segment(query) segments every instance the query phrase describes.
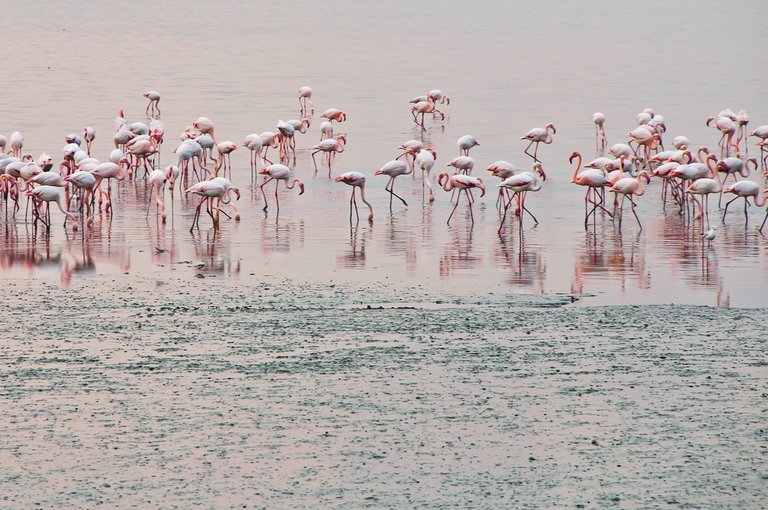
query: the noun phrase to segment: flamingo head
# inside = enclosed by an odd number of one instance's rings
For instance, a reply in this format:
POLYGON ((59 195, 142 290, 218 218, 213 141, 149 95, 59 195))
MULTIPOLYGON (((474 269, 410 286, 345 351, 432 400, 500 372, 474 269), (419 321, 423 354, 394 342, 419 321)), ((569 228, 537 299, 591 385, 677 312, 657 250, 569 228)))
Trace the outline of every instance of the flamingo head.
POLYGON ((341 111, 336 114, 336 118, 337 122, 341 122, 345 121, 347 116, 345 112, 341 111))
POLYGON ((303 183, 304 182, 298 181, 299 188, 300 190, 299 195, 302 195, 305 191, 305 187, 303 183))
POLYGON ((482 182, 482 181, 479 177, 477 180, 479 184, 477 187, 479 187, 481 190, 481 195, 479 196, 483 197, 486 193, 486 189, 482 182))
POLYGON ((546 128, 547 130, 552 129, 552 133, 555 134, 556 134, 556 130, 555 126, 551 123, 548 123, 546 126, 546 128))
POLYGON ((709 126, 712 121, 716 119, 715 118, 714 116, 709 116, 706 120, 706 125, 709 126))
POLYGON ((577 151, 573 151, 569 158, 569 163, 572 163, 574 159, 578 158, 576 157, 581 157, 580 153, 577 151))
POLYGON ((377 169, 374 173, 374 175, 382 175, 384 173, 382 169, 377 169))
POLYGON ((431 149, 427 149, 432 155, 434 159, 437 159, 437 156, 436 151, 435 151, 431 149))
POLYGON ((645 180, 647 185, 648 183, 649 185, 651 178, 650 174, 648 174, 648 172, 644 170, 643 170, 639 172, 638 177, 638 178, 643 177, 645 180))
POLYGON ((533 165, 534 170, 541 176, 543 181, 546 181, 546 174, 541 163, 537 162, 533 165))
POLYGON ((340 134, 336 136, 336 140, 341 143, 344 144, 347 142, 347 138, 345 134, 340 134))
POLYGON ((265 167, 259 170, 259 174, 266 175, 270 175, 270 167, 265 167))
POLYGON ((444 172, 439 174, 437 182, 438 182, 438 185, 442 186, 444 181, 448 179, 449 177, 450 176, 446 173, 444 172))

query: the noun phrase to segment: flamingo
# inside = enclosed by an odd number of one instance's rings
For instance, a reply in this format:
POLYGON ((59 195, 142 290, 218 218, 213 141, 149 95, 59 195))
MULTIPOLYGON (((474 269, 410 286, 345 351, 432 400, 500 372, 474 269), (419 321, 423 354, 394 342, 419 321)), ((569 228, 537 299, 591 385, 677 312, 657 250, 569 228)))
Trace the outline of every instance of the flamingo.
POLYGON ((605 115, 601 112, 597 112, 592 115, 592 120, 595 125, 595 129, 596 143, 598 146, 603 148, 607 145, 607 141, 604 128, 604 124, 606 119, 605 115))
POLYGON ((424 201, 424 183, 429 189, 429 204, 434 201, 432 178, 431 177, 431 170, 435 163, 437 155, 435 151, 430 149, 422 149, 415 155, 414 163, 422 170, 422 195, 424 201))
POLYGON ((123 165, 128 163, 126 160, 121 160, 121 163, 117 164, 111 162, 99 163, 90 171, 96 178, 96 182, 94 188, 99 191, 99 208, 101 208, 102 194, 105 194, 107 198, 106 202, 105 211, 112 211, 111 196, 111 180, 115 179, 119 181, 123 180, 125 176, 123 165), (107 179, 108 183, 108 189, 106 193, 101 191, 100 186, 103 179, 107 179))
POLYGON ((66 135, 65 140, 67 144, 74 144, 78 146, 79 147, 81 147, 83 141, 81 137, 77 134, 73 133, 66 135))
POLYGON ((336 121, 340 123, 346 120, 346 113, 336 108, 330 108, 325 111, 320 117, 325 118, 330 122, 336 121))
POLYGON ((209 158, 215 160, 212 154, 213 149, 218 145, 211 135, 203 133, 198 135, 192 139, 199 144, 203 151, 202 156, 202 160, 203 164, 207 165, 209 158))
POLYGON ((277 124, 277 135, 279 147, 279 156, 281 160, 289 158, 288 154, 289 150, 293 150, 294 161, 295 163, 296 157, 294 138, 296 129, 290 124, 280 120, 277 124))
POLYGON ((187 189, 184 193, 191 193, 203 197, 196 208, 190 232, 192 232, 196 224, 199 229, 199 221, 200 213, 203 203, 207 203, 207 212, 212 218, 214 229, 218 229, 219 223, 219 218, 218 213, 221 207, 213 205, 213 200, 217 198, 219 203, 227 204, 231 204, 231 193, 235 194, 239 201, 240 195, 239 188, 228 187, 219 180, 215 180, 202 181, 187 189))
POLYGON ((320 141, 326 139, 333 138, 334 131, 332 122, 327 121, 322 121, 320 128, 321 134, 320 141))
POLYGON ((641 230, 643 228, 635 209, 636 205, 633 196, 642 196, 645 192, 645 188, 642 182, 642 178, 646 180, 646 184, 650 182, 650 176, 647 172, 643 170, 635 177, 627 177, 620 179, 613 184, 610 191, 622 195, 619 207, 619 228, 621 228, 622 222, 624 198, 628 198, 630 202, 632 212, 636 219, 641 230))
POLYGON ((589 216, 594 214, 597 208, 603 209, 610 217, 611 213, 602 206, 602 193, 608 182, 605 175, 602 171, 594 169, 586 169, 581 172, 582 158, 580 152, 574 151, 569 158, 569 163, 572 164, 574 159, 579 159, 573 173, 571 182, 587 188, 584 201, 585 203, 585 228, 587 228, 589 216), (588 211, 590 202, 593 205, 592 209, 588 211))
MULTIPOLYGON (((747 180, 742 180, 729 186, 724 189, 724 193, 730 193, 736 196, 727 202, 725 206, 722 220, 724 224, 729 205, 734 201, 740 198, 744 199, 745 228, 748 224, 748 219, 747 208, 749 204, 749 198, 752 197, 757 207, 762 207, 766 205, 766 197, 765 193, 768 188, 763 189, 761 194, 761 187, 755 182, 747 180)), ((760 232, 765 224, 765 220, 760 228, 760 232)))
POLYGON ((267 211, 268 204, 264 190, 264 186, 274 179, 276 183, 275 190, 275 196, 277 210, 278 214, 280 210, 278 193, 279 181, 284 181, 286 189, 294 189, 298 183, 300 196, 304 193, 304 185, 302 181, 294 177, 291 181, 291 169, 287 166, 280 164, 273 164, 260 170, 259 173, 268 177, 260 186, 265 204, 262 210, 267 211))
POLYGON ((254 133, 246 136, 244 140, 243 144, 250 152, 250 164, 251 172, 257 171, 259 167, 258 159, 260 159, 263 143, 259 134, 254 133))
POLYGON ((310 87, 304 86, 299 88, 298 93, 298 98, 300 106, 300 113, 302 117, 307 116, 307 107, 309 104, 310 110, 310 114, 314 114, 314 105, 311 99, 313 91, 310 87))
POLYGON ((407 202, 393 191, 394 182, 397 177, 401 175, 407 175, 413 173, 413 168, 409 168, 407 164, 398 160, 393 160, 388 162, 379 169, 375 171, 375 175, 385 175, 389 177, 389 181, 385 186, 385 191, 390 192, 390 211, 392 211, 392 200, 393 196, 396 197, 407 207, 407 202))
POLYGON ((645 126, 639 126, 639 127, 627 133, 630 138, 628 145, 632 149, 635 156, 637 156, 637 150, 642 145, 644 149, 644 157, 643 159, 646 163, 650 158, 650 151, 654 149, 659 145, 661 138, 661 134, 652 131, 645 126), (632 142, 634 142, 638 145, 637 149, 632 148, 632 142))
POLYGON ((195 157, 202 170, 203 170, 207 173, 210 171, 205 167, 202 162, 203 149, 199 143, 191 139, 185 139, 173 152, 177 154, 177 166, 182 170, 185 180, 188 175, 190 161, 192 162, 193 170, 195 173, 197 178, 200 179, 200 177, 195 166, 195 157))
POLYGON ((65 182, 73 184, 77 188, 81 189, 81 202, 80 206, 81 210, 85 204, 85 212, 84 210, 87 225, 91 225, 93 221, 92 212, 92 207, 93 195, 97 179, 93 174, 87 171, 77 171, 64 178, 65 182))
POLYGON ((535 162, 539 162, 537 156, 538 148, 540 143, 551 144, 553 140, 552 135, 556 133, 556 128, 552 123, 548 123, 544 128, 536 128, 532 129, 521 138, 521 140, 527 140, 530 142, 524 151, 525 154, 533 158, 535 162), (534 143, 536 144, 534 154, 530 154, 528 150, 534 143))
POLYGON ((540 162, 536 162, 533 166, 533 171, 529 171, 518 173, 507 178, 496 186, 502 189, 507 189, 514 192, 513 196, 509 197, 505 203, 498 234, 502 230, 507 214, 508 210, 513 198, 517 201, 516 213, 519 217, 519 228, 522 229, 523 223, 524 212, 526 212, 534 219, 536 226, 539 223, 537 219, 525 206, 525 200, 528 191, 538 192, 542 187, 542 182, 546 180, 546 175, 540 162))
POLYGON ((700 208, 695 218, 701 218, 701 231, 704 232, 704 219, 706 218, 708 228, 709 227, 708 204, 709 194, 721 193, 722 186, 718 176, 717 168, 707 164, 710 171, 709 177, 701 178, 690 183, 685 192, 692 195, 698 195, 702 197, 700 202, 693 196, 694 205, 700 208))
POLYGON ((450 98, 441 91, 443 90, 435 89, 428 92, 427 96, 427 100, 433 103, 437 103, 450 105, 450 98))
POLYGON ((313 152, 311 153, 316 173, 317 171, 317 166, 315 156, 317 152, 324 152, 328 154, 328 160, 329 178, 331 175, 331 171, 332 159, 336 153, 341 153, 345 151, 346 135, 341 134, 333 138, 324 140, 312 147, 313 152))
POLYGON ((691 145, 690 141, 687 137, 683 136, 675 136, 672 141, 672 145, 677 149, 684 149, 691 145))
POLYGON ((468 156, 460 156, 447 163, 447 166, 456 168, 456 173, 470 175, 474 167, 475 163, 474 159, 468 156))
POLYGON ((721 158, 730 155, 730 149, 733 144, 732 141, 737 129, 737 125, 734 119, 724 116, 715 117, 711 116, 706 119, 706 125, 709 126, 714 122, 713 127, 721 132, 722 135, 718 143, 721 149, 721 158))
POLYGON ((463 191, 467 199, 472 224, 474 224, 474 220, 472 208, 472 199, 469 193, 470 190, 479 188, 481 191, 481 197, 484 196, 486 191, 481 179, 476 177, 460 174, 455 174, 450 176, 445 171, 438 176, 438 185, 442 187, 446 192, 451 191, 455 189, 459 189, 459 196, 448 219, 446 224, 450 225, 450 221, 457 208, 460 201, 461 192, 463 191))
POLYGON ((424 147, 424 143, 420 140, 413 139, 405 142, 398 147, 404 152, 395 159, 399 159, 404 156, 409 165, 413 166, 413 161, 408 157, 415 158, 416 154, 420 152, 424 147))
POLYGON ((270 147, 273 148, 278 148, 279 144, 279 140, 276 133, 269 131, 265 131, 260 134, 262 141, 262 145, 264 148, 264 152, 261 158, 266 162, 273 163, 266 157, 270 147))
POLYGON ((213 139, 215 144, 216 139, 214 134, 215 128, 213 122, 209 118, 200 116, 193 124, 193 127, 198 130, 202 134, 206 134, 210 135, 213 139))
POLYGON ((747 130, 747 126, 749 122, 749 116, 746 111, 740 110, 737 114, 735 120, 737 124, 737 137, 736 146, 737 151, 743 138, 746 151, 745 152, 748 156, 747 130))
POLYGON ((150 100, 146 109, 146 115, 151 117, 160 116, 159 102, 161 97, 158 91, 153 90, 149 90, 142 95, 150 100))
POLYGON ((342 182, 352 187, 352 192, 350 200, 350 225, 352 222, 352 215, 353 205, 358 223, 359 221, 359 215, 355 193, 358 187, 360 191, 361 200, 367 205, 369 212, 368 221, 372 223, 373 217, 373 209, 370 203, 366 199, 364 193, 366 176, 360 172, 350 171, 334 178, 336 182, 342 182))
POLYGON ((67 220, 71 219, 73 222, 73 230, 77 231, 77 221, 75 216, 64 208, 62 204, 62 196, 58 187, 46 185, 42 185, 36 188, 28 189, 25 193, 32 198, 36 206, 33 213, 36 218, 43 222, 47 229, 50 229, 50 203, 55 202, 60 210, 65 216, 64 227, 66 228, 67 220), (46 202, 48 221, 44 220, 40 215, 39 206, 41 202, 46 202))
POLYGON ((231 177, 231 163, 230 154, 238 148, 232 141, 225 141, 217 144, 218 155, 219 155, 214 168, 214 176, 218 176, 218 172, 223 168, 223 174, 226 175, 228 170, 231 177))
POLYGON ((474 136, 470 135, 463 135, 457 140, 457 144, 459 151, 459 156, 469 156, 469 151, 474 147, 480 145, 478 141, 474 136))
MULTIPOLYGON (((151 200, 153 190, 156 206, 156 210, 161 214, 162 223, 166 223, 166 215, 164 203, 164 190, 168 176, 168 172, 159 169, 155 169, 150 173, 148 178, 149 188, 148 196, 151 200)), ((147 218, 151 207, 151 203, 148 203, 146 212, 147 218)))
POLYGON ((436 108, 435 103, 428 101, 419 101, 411 107, 411 112, 413 117, 414 123, 421 127, 421 128, 425 132, 424 119, 427 113, 440 114, 442 120, 446 119, 443 112, 436 108), (421 121, 418 120, 418 115, 421 115, 421 121))
POLYGON ((768 125, 763 125, 758 127, 754 130, 748 133, 748 136, 759 138, 758 146, 759 146, 761 150, 761 154, 760 158, 761 162, 761 170, 765 171, 766 165, 765 161, 766 159, 765 151, 766 145, 764 142, 768 139, 768 125))
MULTIPOLYGON (((502 181, 521 171, 513 164, 504 160, 493 162, 493 163, 486 168, 494 177, 498 177, 502 181)), ((501 187, 499 189, 499 194, 497 198, 497 205, 500 211, 503 206, 505 188, 501 187)))
POLYGON ((86 151, 90 156, 92 143, 95 138, 95 129, 90 126, 86 126, 83 130, 84 139, 86 143, 86 151))
POLYGON ((22 133, 18 131, 14 131, 10 137, 10 142, 13 156, 19 158, 21 157, 21 151, 23 147, 24 143, 24 137, 22 133))

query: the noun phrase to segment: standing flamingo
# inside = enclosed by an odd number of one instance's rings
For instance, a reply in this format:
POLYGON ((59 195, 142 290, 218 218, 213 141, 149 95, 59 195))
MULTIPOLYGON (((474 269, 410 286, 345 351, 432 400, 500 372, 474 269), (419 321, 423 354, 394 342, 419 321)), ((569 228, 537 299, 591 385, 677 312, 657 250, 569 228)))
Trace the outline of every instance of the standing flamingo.
POLYGON ((258 161, 261 155, 261 150, 263 145, 262 140, 259 134, 253 133, 255 134, 250 134, 245 137, 243 144, 250 152, 250 159, 249 157, 251 171, 252 173, 258 170, 260 165, 259 165, 258 161))
POLYGON ((315 156, 317 152, 324 152, 328 154, 328 160, 329 178, 331 175, 332 160, 336 153, 341 153, 345 151, 346 136, 342 134, 336 136, 336 138, 326 139, 312 147, 313 152, 311 153, 316 173, 317 171, 317 166, 315 156))
POLYGON ((238 148, 232 141, 225 141, 217 144, 218 156, 214 169, 214 176, 218 176, 218 172, 223 168, 223 176, 226 176, 228 171, 231 178, 231 163, 230 154, 238 148))
POLYGON ((462 191, 466 197, 470 213, 471 223, 474 224, 474 220, 472 208, 472 204, 473 200, 469 193, 470 190, 479 188, 481 191, 481 197, 484 196, 486 191, 481 179, 479 178, 461 174, 455 174, 449 177, 448 173, 442 172, 438 178, 438 185, 442 187, 447 192, 455 189, 459 189, 459 196, 448 219, 446 224, 450 225, 450 221, 457 208, 460 201, 462 191))
POLYGON ((375 175, 385 175, 389 177, 389 181, 385 186, 385 191, 390 192, 390 211, 392 211, 392 200, 393 196, 396 197, 407 207, 407 202, 393 191, 394 182, 397 177, 401 175, 407 175, 413 173, 413 168, 409 168, 407 164, 398 160, 393 160, 388 162, 379 169, 375 171, 375 175))
POLYGON ((500 225, 498 231, 499 234, 503 227, 509 207, 514 198, 517 202, 516 214, 519 216, 519 228, 522 229, 524 213, 526 212, 534 219, 536 226, 539 223, 537 219, 525 206, 525 202, 526 196, 528 191, 538 192, 542 187, 542 182, 547 178, 541 163, 534 163, 532 172, 524 172, 518 173, 507 178, 496 186, 502 189, 507 189, 514 192, 513 196, 509 197, 505 203, 500 225))
POLYGON ((95 129, 90 126, 83 128, 84 139, 86 143, 86 150, 89 156, 91 152, 92 141, 93 142, 95 138, 95 129))
POLYGON ((638 196, 642 196, 645 192, 645 188, 641 180, 645 178, 646 184, 650 182, 650 175, 644 170, 638 173, 637 177, 627 177, 620 179, 613 184, 610 191, 622 195, 620 202, 618 211, 619 221, 619 228, 621 228, 622 223, 624 199, 628 198, 630 202, 632 212, 636 219, 641 231, 643 227, 635 211, 636 204, 633 197, 638 196))
POLYGON ((330 122, 335 121, 339 123, 345 121, 347 116, 345 112, 336 108, 330 108, 325 111, 320 117, 325 118, 330 122))
POLYGON ((18 131, 14 131, 10 137, 10 142, 13 156, 19 158, 21 157, 21 151, 23 147, 24 143, 24 137, 22 133, 18 131))
POLYGON ((99 209, 101 211, 102 195, 106 195, 106 200, 105 211, 112 212, 111 193, 111 180, 114 179, 121 181, 125 178, 125 172, 123 167, 128 165, 127 160, 122 160, 119 164, 107 162, 97 164, 90 172, 96 177, 95 189, 99 192, 99 209), (108 188, 107 192, 103 192, 100 188, 101 183, 106 178, 108 182, 108 188))
POLYGON ((278 190, 280 181, 284 181, 286 189, 293 189, 298 183, 300 196, 304 193, 304 185, 302 181, 294 177, 291 181, 291 169, 285 165, 279 164, 274 164, 260 170, 259 173, 268 177, 260 186, 265 204, 262 210, 267 211, 268 204, 264 190, 264 186, 274 179, 276 183, 275 190, 275 195, 277 211, 279 214, 280 208, 279 203, 278 190))
POLYGON ((307 116, 308 112, 307 107, 309 106, 310 110, 309 114, 311 115, 314 114, 314 105, 311 99, 313 91, 310 87, 304 86, 298 89, 298 98, 300 106, 300 115, 303 117, 307 116))
POLYGON ((368 221, 372 223, 373 217, 373 209, 370 203, 366 200, 364 192, 366 179, 365 175, 359 172, 351 171, 352 172, 347 172, 335 178, 335 182, 342 182, 352 187, 352 192, 350 200, 350 225, 352 222, 352 215, 353 205, 358 223, 359 221, 359 215, 355 193, 358 187, 360 191, 361 200, 367 205, 369 212, 368 221))
POLYGON ((411 108, 414 123, 421 127, 421 129, 425 132, 424 120, 426 113, 440 114, 442 120, 446 119, 443 112, 436 108, 435 103, 428 101, 420 101, 413 105, 411 108), (421 121, 418 120, 418 115, 421 115, 421 121))
POLYGON ((604 125, 606 118, 604 114, 600 112, 595 112, 592 116, 593 123, 595 124, 595 128, 596 144, 601 148, 605 148, 607 144, 607 140, 605 132, 604 125))
POLYGON ((231 204, 231 193, 234 193, 239 201, 240 195, 239 189, 232 187, 228 187, 218 179, 212 179, 214 180, 202 181, 187 189, 184 193, 192 193, 202 197, 201 201, 196 208, 195 214, 190 231, 191 233, 196 225, 199 227, 199 221, 200 213, 203 203, 207 203, 207 212, 212 219, 213 223, 214 229, 218 229, 219 223, 219 205, 214 205, 214 200, 218 200, 219 203, 227 204, 231 204))
POLYGON ((733 138, 737 131, 737 125, 734 119, 724 116, 717 117, 709 116, 706 121, 707 126, 714 122, 713 126, 722 133, 722 135, 718 143, 721 149, 721 158, 729 156, 731 147, 733 144, 733 138))
POLYGON ((425 183, 429 190, 429 196, 428 200, 431 204, 434 200, 431 172, 436 160, 436 151, 429 149, 422 149, 416 154, 414 162, 422 170, 422 195, 424 200, 425 188, 424 190, 425 183))
POLYGON ((535 162, 539 162, 537 156, 538 148, 540 143, 551 144, 553 140, 552 135, 556 133, 556 128, 552 123, 548 123, 544 128, 536 128, 532 129, 521 138, 521 140, 527 140, 530 142, 523 152, 533 158, 535 162), (536 143, 534 154, 530 154, 528 151, 533 143, 536 143))
POLYGON ((708 165, 710 172, 709 177, 701 178, 692 182, 685 191, 688 194, 701 196, 701 202, 693 196, 694 206, 698 206, 699 211, 695 217, 696 219, 701 218, 701 232, 704 233, 704 220, 706 219, 708 228, 709 227, 708 204, 709 194, 721 193, 722 187, 721 183, 718 177, 718 173, 715 167, 708 165))
POLYGON ((150 100, 145 112, 147 116, 154 117, 160 115, 159 102, 161 97, 159 92, 153 90, 149 90, 142 95, 150 100))
MULTIPOLYGON (((766 189, 761 191, 761 187, 755 182, 747 180, 743 180, 725 188, 723 193, 731 193, 736 196, 725 204, 722 221, 725 222, 728 206, 734 201, 740 198, 744 199, 745 228, 748 224, 748 217, 747 208, 749 205, 749 198, 752 197, 757 207, 762 207, 766 205, 766 189)), ((764 220, 763 225, 766 224, 764 220)), ((760 230, 762 231, 762 225, 760 230)))
POLYGON ((43 185, 36 188, 28 189, 25 193, 32 198, 36 206, 34 213, 35 217, 44 223, 47 229, 50 229, 50 213, 49 208, 51 202, 55 202, 60 210, 65 216, 64 226, 66 227, 67 220, 71 219, 73 222, 73 230, 77 231, 77 220, 75 216, 64 208, 62 204, 62 196, 58 187, 43 185), (47 214, 47 221, 40 216, 39 206, 42 202, 46 202, 47 214))
POLYGON ((759 138, 758 146, 759 146, 761 151, 760 155, 761 165, 761 170, 765 171, 766 167, 766 163, 765 162, 767 157, 765 153, 766 149, 766 144, 764 143, 768 138, 768 125, 763 125, 758 127, 754 130, 749 132, 748 136, 759 138))
POLYGON ((206 117, 201 116, 193 123, 193 127, 198 130, 202 134, 207 134, 211 136, 216 144, 216 140, 214 132, 216 130, 212 121, 206 117))
POLYGON ((164 191, 167 179, 168 179, 168 170, 164 171, 159 169, 155 169, 150 174, 148 178, 149 189, 148 192, 149 202, 147 205, 146 215, 149 216, 149 212, 151 208, 151 201, 152 193, 153 191, 156 205, 156 210, 161 215, 162 223, 166 223, 166 215, 164 203, 164 191))
POLYGON ((437 103, 450 105, 450 97, 444 94, 442 90, 435 89, 428 92, 427 97, 428 100, 434 103, 437 103))
POLYGON ((573 151, 568 162, 572 164, 574 159, 579 159, 573 173, 571 182, 587 188, 584 201, 585 203, 585 228, 587 228, 589 216, 594 214, 599 207, 610 216, 612 216, 610 212, 605 209, 602 204, 602 194, 604 189, 607 184, 607 180, 603 171, 594 169, 586 169, 581 172, 582 157, 579 152, 573 151), (590 211, 589 204, 593 204, 590 211))
POLYGON ((457 144, 459 151, 459 156, 469 156, 469 151, 474 147, 480 145, 478 141, 474 136, 470 135, 463 135, 457 140, 457 144))

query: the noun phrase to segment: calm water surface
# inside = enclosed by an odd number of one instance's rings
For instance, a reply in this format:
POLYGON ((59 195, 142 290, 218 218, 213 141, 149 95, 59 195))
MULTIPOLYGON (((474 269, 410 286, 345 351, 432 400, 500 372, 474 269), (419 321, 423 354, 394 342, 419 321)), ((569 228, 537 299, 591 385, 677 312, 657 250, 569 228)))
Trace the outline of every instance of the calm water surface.
POLYGON ((262 212, 262 195, 251 186, 247 150, 233 153, 233 181, 243 190, 241 223, 225 222, 217 233, 203 216, 201 230, 189 233, 195 202, 176 196, 167 225, 145 218, 146 184, 125 181, 118 186, 114 217, 100 216, 90 232, 64 232, 58 212, 49 238, 20 219, 2 224, 0 259, 3 279, 48 277, 78 287, 121 273, 156 274, 159 280, 172 271, 233 278, 280 274, 294 279, 417 283, 437 293, 484 289, 497 294, 575 294, 583 304, 638 303, 681 303, 738 306, 768 306, 768 239, 756 232, 765 212, 752 206, 746 228, 738 207, 721 226, 714 203, 710 207, 719 235, 711 246, 700 243, 698 226, 687 224, 672 210, 662 211, 657 181, 639 201, 644 230, 627 220, 621 230, 604 217, 586 232, 583 227, 583 190, 570 183, 569 153, 579 149, 588 161, 595 153, 591 113, 603 110, 610 143, 624 142, 638 112, 649 105, 667 118, 668 139, 683 133, 697 145, 714 146, 719 136, 703 120, 726 107, 748 110, 752 127, 768 123, 767 62, 761 43, 760 2, 740 2, 738 17, 721 2, 645 3, 641 9, 614 2, 592 2, 588 7, 566 2, 546 2, 532 11, 518 2, 449 2, 420 14, 407 2, 290 2, 79 3, 37 2, 10 6, 5 19, 30 20, 23 35, 4 29, 5 72, 0 132, 23 131, 26 151, 60 156, 66 134, 92 124, 97 130, 95 156, 105 159, 112 147, 113 118, 122 107, 129 121, 145 120, 143 90, 159 89, 166 140, 160 160, 169 165, 180 132, 201 114, 214 120, 218 139, 239 142, 249 133, 274 130, 277 120, 298 118, 296 90, 303 85, 313 86, 316 111, 310 131, 298 137, 297 175, 307 183, 305 195, 281 191, 282 212, 262 212), (447 193, 438 190, 436 203, 424 206, 419 179, 399 178, 396 187, 408 203, 389 212, 384 177, 373 177, 373 171, 398 154, 397 145, 421 134, 411 121, 408 99, 439 87, 452 97, 445 122, 430 121, 422 138, 437 151, 439 169, 457 154, 455 139, 469 132, 482 143, 472 151, 477 176, 494 160, 507 159, 522 167, 529 164, 520 136, 531 128, 554 122, 558 130, 554 143, 539 151, 550 179, 527 203, 541 223, 496 233, 495 179, 488 178, 489 194, 476 204, 474 228, 462 206, 450 227, 445 223, 451 208, 447 193), (349 134, 347 150, 336 159, 334 174, 356 169, 368 175, 368 194, 376 213, 372 226, 364 221, 350 228, 347 212, 349 188, 314 172, 308 149, 319 140, 319 113, 332 106, 346 110, 349 120, 338 129, 349 134))

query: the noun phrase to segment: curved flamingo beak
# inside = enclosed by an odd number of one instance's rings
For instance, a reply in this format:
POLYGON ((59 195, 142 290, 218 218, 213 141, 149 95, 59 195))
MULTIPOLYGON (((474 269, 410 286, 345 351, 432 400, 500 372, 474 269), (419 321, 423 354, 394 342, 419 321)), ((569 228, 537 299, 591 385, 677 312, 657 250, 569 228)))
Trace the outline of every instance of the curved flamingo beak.
POLYGON ((334 180, 336 181, 334 182, 340 182, 344 180, 343 177, 344 176, 336 176, 334 180))
POLYGON ((478 187, 481 189, 481 197, 483 197, 486 193, 486 188, 482 185, 478 187))
POLYGON ((238 202, 240 199, 240 192, 238 188, 232 188, 232 190, 235 194, 237 197, 238 202))
POLYGON ((376 170, 374 175, 381 175, 383 173, 382 169, 377 169, 379 170, 376 170))
POLYGON ((268 175, 269 173, 269 167, 266 167, 259 170, 259 174, 268 175))
POLYGON ((299 195, 302 195, 304 193, 305 189, 304 184, 300 182, 299 185, 300 191, 299 195))

